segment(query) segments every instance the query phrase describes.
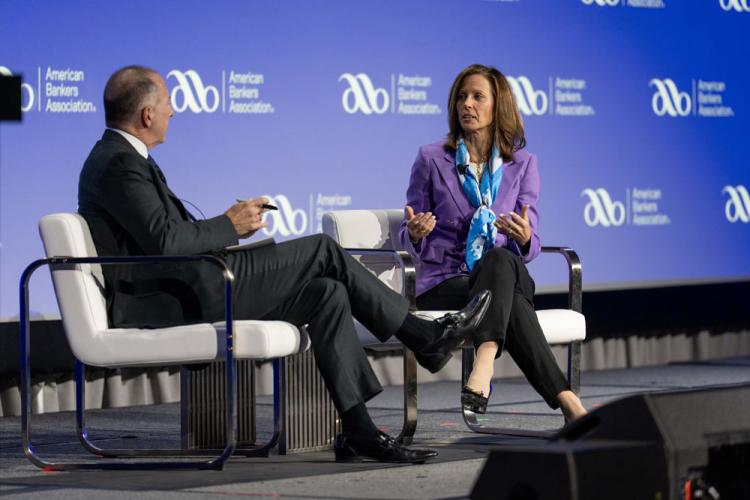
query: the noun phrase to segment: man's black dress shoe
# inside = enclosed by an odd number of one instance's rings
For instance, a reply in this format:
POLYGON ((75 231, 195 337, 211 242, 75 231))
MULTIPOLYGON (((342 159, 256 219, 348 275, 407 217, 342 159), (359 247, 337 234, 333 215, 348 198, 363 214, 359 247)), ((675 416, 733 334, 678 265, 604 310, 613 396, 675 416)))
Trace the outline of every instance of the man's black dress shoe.
POLYGON ((360 462, 364 459, 369 459, 384 462, 413 463, 422 463, 437 456, 437 451, 428 449, 412 449, 401 445, 392 437, 378 430, 378 435, 373 438, 364 438, 343 434, 337 436, 334 444, 335 462, 360 462))
POLYGON ((483 290, 474 296, 463 309, 455 313, 449 313, 434 321, 442 327, 442 335, 427 347, 414 353, 418 363, 432 373, 439 372, 452 357, 452 352, 468 337, 473 333, 483 318, 489 306, 492 293, 488 290, 483 290))

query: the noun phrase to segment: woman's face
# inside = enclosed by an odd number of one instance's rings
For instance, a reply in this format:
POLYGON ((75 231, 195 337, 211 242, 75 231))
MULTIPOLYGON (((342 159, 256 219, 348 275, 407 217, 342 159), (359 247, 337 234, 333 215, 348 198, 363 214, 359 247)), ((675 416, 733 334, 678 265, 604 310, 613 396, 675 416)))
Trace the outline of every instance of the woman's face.
POLYGON ((474 133, 490 126, 493 122, 494 112, 494 101, 491 90, 490 83, 486 77, 478 74, 474 74, 464 78, 457 97, 456 111, 463 131, 469 133, 474 133))

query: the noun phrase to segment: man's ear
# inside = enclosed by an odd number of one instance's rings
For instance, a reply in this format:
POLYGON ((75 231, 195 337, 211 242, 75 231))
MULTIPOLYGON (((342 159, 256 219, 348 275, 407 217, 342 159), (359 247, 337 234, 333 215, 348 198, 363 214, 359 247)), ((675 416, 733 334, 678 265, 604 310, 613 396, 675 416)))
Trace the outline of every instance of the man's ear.
POLYGON ((141 123, 144 128, 149 128, 152 123, 153 119, 153 106, 147 106, 142 109, 141 114, 141 123))

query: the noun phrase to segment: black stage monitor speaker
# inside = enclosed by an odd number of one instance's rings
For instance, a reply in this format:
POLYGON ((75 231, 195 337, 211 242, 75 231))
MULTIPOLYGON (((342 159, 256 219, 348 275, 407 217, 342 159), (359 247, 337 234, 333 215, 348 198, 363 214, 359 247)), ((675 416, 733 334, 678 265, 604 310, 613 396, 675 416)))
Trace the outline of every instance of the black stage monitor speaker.
POLYGON ((538 446, 510 447, 493 450, 472 492, 472 498, 515 499, 643 499, 662 500, 693 498, 750 499, 750 384, 692 390, 661 392, 631 396, 606 405, 562 429, 552 442, 538 446))
POLYGON ((471 493, 471 499, 556 500, 594 499, 599 500, 632 500, 636 499, 667 500, 669 487, 664 455, 657 443, 621 441, 592 441, 588 442, 552 443, 538 446, 508 447, 493 450, 471 493))
POLYGON ((10 76, 0 75, 0 121, 21 121, 21 77, 17 76, 10 76))

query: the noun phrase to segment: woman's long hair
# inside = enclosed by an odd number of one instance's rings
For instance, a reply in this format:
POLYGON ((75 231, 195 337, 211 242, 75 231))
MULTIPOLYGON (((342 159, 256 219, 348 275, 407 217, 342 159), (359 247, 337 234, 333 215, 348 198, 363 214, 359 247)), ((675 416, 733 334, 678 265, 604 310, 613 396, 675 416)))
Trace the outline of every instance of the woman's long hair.
POLYGON ((509 84, 505 76, 497 68, 474 64, 467 67, 460 72, 454 81, 451 88, 448 103, 448 111, 449 131, 446 142, 445 147, 452 151, 456 149, 457 143, 463 132, 459 120, 457 107, 458 95, 465 78, 476 74, 484 76, 490 84, 494 102, 493 118, 494 140, 504 161, 512 161, 513 153, 526 146, 523 121, 519 112, 509 84))

